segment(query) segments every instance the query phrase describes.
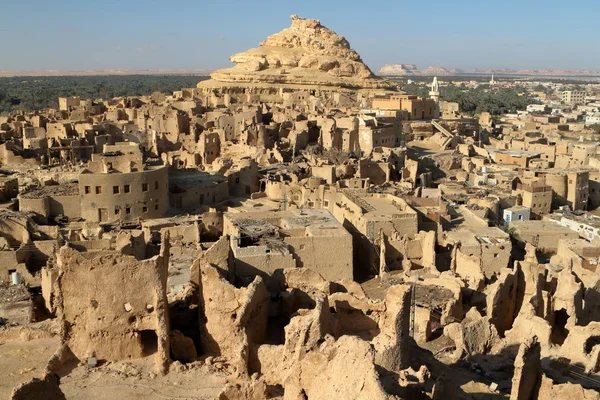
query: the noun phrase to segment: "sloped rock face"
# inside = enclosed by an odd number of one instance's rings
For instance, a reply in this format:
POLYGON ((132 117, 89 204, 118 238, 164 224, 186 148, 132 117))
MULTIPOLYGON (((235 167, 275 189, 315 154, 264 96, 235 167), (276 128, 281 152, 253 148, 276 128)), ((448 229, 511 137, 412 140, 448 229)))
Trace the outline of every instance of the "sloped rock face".
POLYGON ((358 53, 351 48, 349 43, 344 37, 321 25, 319 20, 306 19, 291 15, 292 25, 278 33, 271 35, 256 48, 233 55, 230 59, 236 66, 214 72, 211 76, 214 80, 222 82, 241 83, 291 84, 335 86, 353 88, 394 88, 392 83, 375 77, 368 66, 364 64, 358 53))
POLYGON ((418 72, 417 68, 415 64, 385 64, 378 72, 379 75, 412 75, 418 72))

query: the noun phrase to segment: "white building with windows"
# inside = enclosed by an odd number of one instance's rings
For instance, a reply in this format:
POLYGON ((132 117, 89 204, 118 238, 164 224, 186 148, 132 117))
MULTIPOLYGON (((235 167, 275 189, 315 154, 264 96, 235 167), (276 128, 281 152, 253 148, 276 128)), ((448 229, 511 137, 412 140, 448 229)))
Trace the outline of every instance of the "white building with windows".
POLYGON ((583 217, 574 215, 563 215, 559 221, 561 225, 569 228, 579 233, 580 237, 584 238, 590 242, 596 239, 600 239, 600 218, 592 216, 583 217))
POLYGON ((507 226, 513 221, 523 221, 530 220, 531 209, 529 207, 521 206, 514 206, 503 210, 503 219, 505 223, 505 226, 507 226))
POLYGON ((600 112, 597 112, 590 115, 587 115, 585 118, 585 125, 588 126, 596 124, 600 124, 600 112))

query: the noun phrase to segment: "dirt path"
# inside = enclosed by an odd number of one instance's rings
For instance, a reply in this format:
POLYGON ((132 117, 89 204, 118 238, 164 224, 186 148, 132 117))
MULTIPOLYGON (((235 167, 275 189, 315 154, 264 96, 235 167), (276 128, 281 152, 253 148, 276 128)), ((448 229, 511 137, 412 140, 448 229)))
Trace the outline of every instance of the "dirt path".
POLYGON ((52 356, 59 346, 59 342, 58 338, 52 338, 48 339, 34 339, 29 341, 13 340, 0 343, 0 398, 5 399, 10 398, 13 389, 22 383, 34 377, 40 377, 44 370, 50 357, 52 356))

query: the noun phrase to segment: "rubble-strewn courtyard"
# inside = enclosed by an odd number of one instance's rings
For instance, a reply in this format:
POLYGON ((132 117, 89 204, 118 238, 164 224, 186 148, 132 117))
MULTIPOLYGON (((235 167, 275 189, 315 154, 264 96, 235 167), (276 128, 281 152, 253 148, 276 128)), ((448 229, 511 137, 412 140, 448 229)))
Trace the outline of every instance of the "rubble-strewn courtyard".
POLYGON ((600 155, 597 137, 582 119, 569 116, 596 103, 567 95, 555 110, 534 108, 516 115, 462 114, 457 103, 440 101, 441 79, 433 78, 426 98, 402 92, 394 81, 375 76, 347 40, 319 22, 293 15, 290 27, 270 36, 256 48, 231 56, 235 66, 214 72, 210 79, 172 93, 108 99, 59 98, 59 108, 0 115, 0 397, 16 399, 286 399, 481 399, 600 399, 600 155))

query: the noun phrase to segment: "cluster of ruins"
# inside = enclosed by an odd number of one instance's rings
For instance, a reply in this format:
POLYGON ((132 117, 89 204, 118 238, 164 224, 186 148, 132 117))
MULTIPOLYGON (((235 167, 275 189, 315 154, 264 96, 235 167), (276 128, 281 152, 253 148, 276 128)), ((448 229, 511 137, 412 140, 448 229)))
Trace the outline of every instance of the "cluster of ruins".
POLYGON ((494 121, 486 112, 475 118, 462 115, 456 104, 440 104, 439 83, 434 78, 429 99, 401 93, 392 82, 375 77, 345 39, 315 21, 292 16, 292 26, 270 37, 257 48, 232 56, 235 67, 215 72, 212 79, 174 93, 112 99, 60 98, 60 109, 0 116, 0 197, 0 342, 54 340, 53 356, 42 367, 25 372, 11 387, 0 387, 14 398, 87 398, 73 387, 73 376, 100 376, 118 365, 128 365, 144 383, 165 375, 192 374, 195 369, 223 376, 223 386, 196 398, 243 399, 551 399, 599 399, 600 377, 600 218, 593 212, 600 204, 600 155, 597 142, 569 138, 557 124, 533 119, 520 126, 494 121), (152 364, 152 373, 135 372, 142 363, 152 364))

